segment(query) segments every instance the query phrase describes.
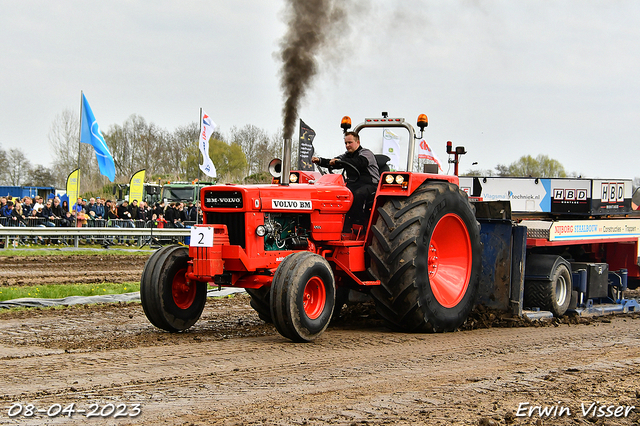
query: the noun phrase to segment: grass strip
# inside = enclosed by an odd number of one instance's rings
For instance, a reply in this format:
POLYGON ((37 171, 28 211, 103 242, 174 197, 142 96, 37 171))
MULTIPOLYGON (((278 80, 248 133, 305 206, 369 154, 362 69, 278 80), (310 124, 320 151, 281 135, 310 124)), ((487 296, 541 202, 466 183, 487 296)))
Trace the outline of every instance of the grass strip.
POLYGON ((38 248, 30 249, 26 248, 10 249, 0 249, 0 256, 80 256, 95 255, 95 256, 108 254, 113 255, 134 255, 147 256, 156 250, 147 248, 142 249, 132 248, 117 248, 103 249, 97 245, 94 249, 88 248, 87 247, 75 249, 76 248, 38 248))
POLYGON ((53 284, 34 286, 6 287, 0 287, 0 301, 3 301, 24 298, 60 299, 70 296, 90 296, 136 292, 140 290, 140 282, 128 282, 126 283, 73 284, 53 284))

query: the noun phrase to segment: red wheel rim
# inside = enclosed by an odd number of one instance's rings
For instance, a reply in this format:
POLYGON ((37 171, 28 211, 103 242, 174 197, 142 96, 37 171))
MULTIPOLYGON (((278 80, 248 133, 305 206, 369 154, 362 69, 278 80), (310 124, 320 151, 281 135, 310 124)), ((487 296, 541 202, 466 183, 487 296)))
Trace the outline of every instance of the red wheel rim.
POLYGON ((471 272, 472 258, 471 240, 466 226, 458 215, 450 213, 443 216, 437 223, 432 235, 428 253, 428 274, 431 289, 437 301, 443 306, 447 308, 455 307, 463 298, 467 289, 471 272))
POLYGON ((312 277, 305 286, 303 297, 303 306, 306 314, 311 320, 318 318, 323 312, 326 302, 326 290, 323 281, 317 277, 312 277))
POLYGON ((187 269, 185 268, 178 271, 175 275, 172 282, 172 294, 174 302, 179 309, 188 309, 194 302, 196 294, 196 284, 188 281, 185 276, 187 269))

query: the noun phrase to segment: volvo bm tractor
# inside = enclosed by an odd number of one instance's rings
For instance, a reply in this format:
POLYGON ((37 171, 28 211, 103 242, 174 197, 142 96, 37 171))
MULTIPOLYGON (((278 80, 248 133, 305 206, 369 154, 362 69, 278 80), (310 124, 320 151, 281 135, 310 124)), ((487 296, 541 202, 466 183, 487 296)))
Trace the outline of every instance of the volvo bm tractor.
MULTIPOLYGON (((404 118, 390 118, 385 114, 378 118, 370 118, 352 128, 357 133, 367 128, 405 129, 408 133, 406 169, 386 172, 389 157, 376 155, 382 171, 377 189, 368 203, 363 225, 355 225, 349 233, 342 233, 345 216, 354 199, 346 184, 346 163, 337 162, 333 170, 291 171, 291 139, 285 140, 280 174, 275 183, 252 185, 223 184, 204 187, 200 194, 203 222, 191 229, 190 246, 170 245, 157 250, 147 261, 141 280, 141 300, 147 318, 158 328, 172 332, 185 330, 196 323, 204 308, 208 286, 244 288, 251 298, 250 303, 262 320, 273 323, 281 335, 296 342, 312 341, 324 332, 333 316, 338 313, 351 294, 362 293, 374 301, 378 313, 392 330, 451 332, 463 323, 474 306, 478 290, 481 249, 479 226, 466 193, 458 188, 458 176, 414 172, 414 148, 428 123, 426 115, 420 115, 417 122, 419 133, 404 118)), ((351 128, 351 120, 345 116, 341 126, 345 132, 351 128)))

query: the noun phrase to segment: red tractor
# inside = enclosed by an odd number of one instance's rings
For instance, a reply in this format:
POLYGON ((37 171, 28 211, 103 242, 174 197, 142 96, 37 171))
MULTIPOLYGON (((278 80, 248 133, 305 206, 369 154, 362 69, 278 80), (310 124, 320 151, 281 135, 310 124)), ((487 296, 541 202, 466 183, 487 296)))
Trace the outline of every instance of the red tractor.
MULTIPOLYGON (((368 119, 354 128, 355 133, 369 127, 404 128, 409 132, 407 171, 383 172, 372 200, 367 224, 347 234, 342 233, 344 219, 353 199, 342 174, 290 171, 291 140, 285 140, 281 178, 278 183, 255 185, 218 185, 202 188, 201 195, 204 223, 192 228, 190 247, 173 245, 159 249, 147 261, 141 280, 141 300, 147 318, 158 328, 172 332, 185 330, 197 322, 204 308, 208 285, 245 288, 260 319, 273 323, 283 336, 297 342, 313 341, 326 329, 332 317, 338 313, 353 291, 371 295, 379 314, 392 329, 402 331, 453 331, 463 323, 474 306, 478 290, 481 249, 479 226, 465 192, 459 190, 457 176, 412 172, 415 141, 421 138, 428 119, 423 113, 418 120, 420 135, 403 118, 388 118, 385 113, 383 118, 368 119)), ((345 131, 350 128, 350 119, 345 117, 342 126, 345 131)))

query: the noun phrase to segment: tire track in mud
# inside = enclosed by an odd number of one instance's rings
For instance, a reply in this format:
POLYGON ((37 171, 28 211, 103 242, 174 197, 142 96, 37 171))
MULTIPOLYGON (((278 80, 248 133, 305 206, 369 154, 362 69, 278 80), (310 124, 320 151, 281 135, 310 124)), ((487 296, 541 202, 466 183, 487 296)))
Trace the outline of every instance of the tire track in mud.
MULTIPOLYGON (((0 368, 0 387, 3 401, 27 400, 52 401, 100 401, 143 402, 145 422, 187 416, 183 419, 244 423, 261 421, 261 415, 288 424, 299 422, 324 423, 400 420, 406 416, 409 423, 422 419, 449 424, 463 412, 475 419, 479 416, 490 416, 504 407, 517 407, 517 399, 550 394, 547 403, 553 403, 573 388, 581 396, 579 382, 604 375, 621 376, 640 373, 639 320, 627 321, 619 318, 597 326, 562 326, 557 328, 493 329, 444 334, 414 335, 386 332, 378 329, 362 330, 331 329, 317 342, 308 345, 292 344, 275 335, 263 337, 126 349, 57 354, 5 360, 0 368), (36 373, 39 379, 25 387, 19 378, 36 373)), ((601 380, 591 385, 604 386, 607 380, 601 380)))
POLYGON ((106 253, 93 255, 24 256, 0 256, 0 269, 3 273, 0 277, 0 286, 20 286, 62 283, 80 283, 123 282, 138 281, 148 255, 115 254, 106 253))

